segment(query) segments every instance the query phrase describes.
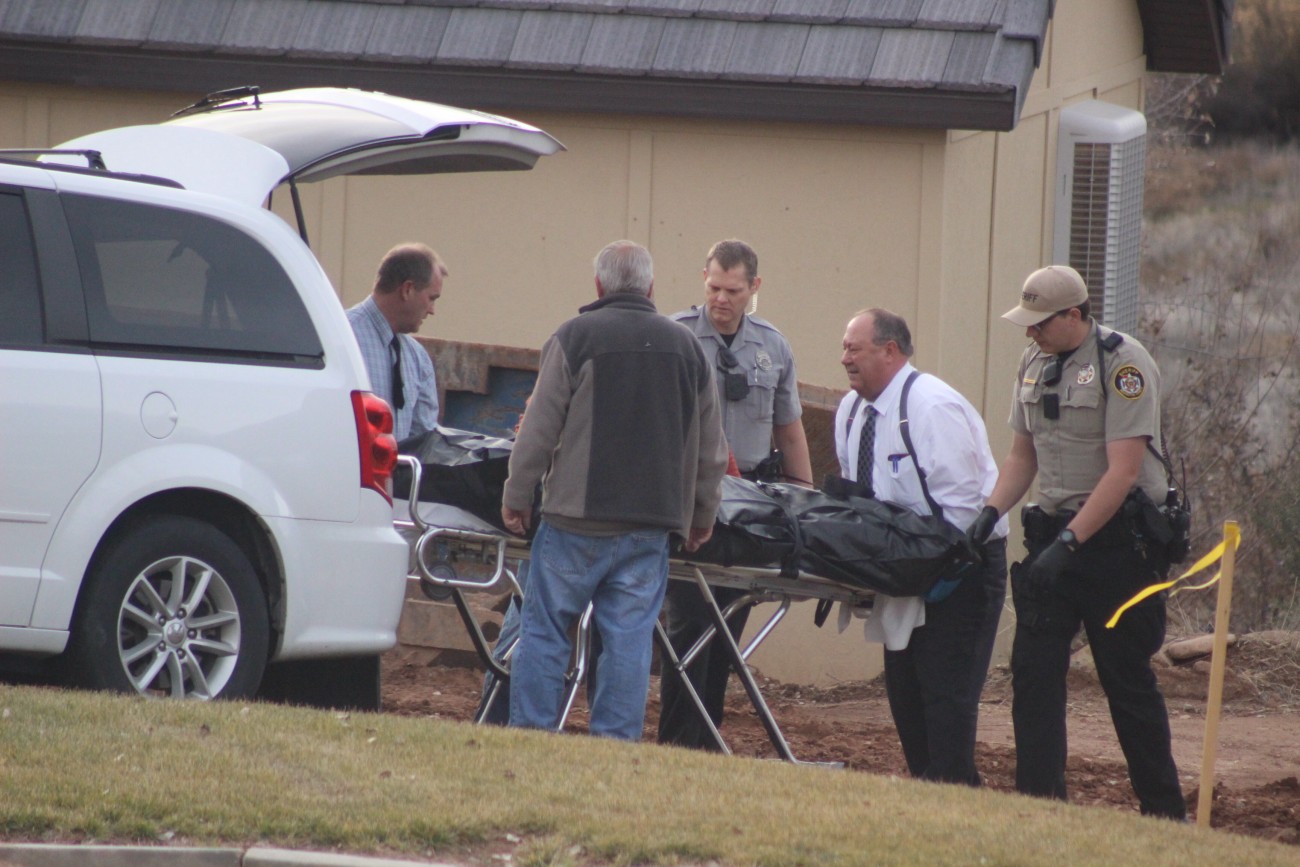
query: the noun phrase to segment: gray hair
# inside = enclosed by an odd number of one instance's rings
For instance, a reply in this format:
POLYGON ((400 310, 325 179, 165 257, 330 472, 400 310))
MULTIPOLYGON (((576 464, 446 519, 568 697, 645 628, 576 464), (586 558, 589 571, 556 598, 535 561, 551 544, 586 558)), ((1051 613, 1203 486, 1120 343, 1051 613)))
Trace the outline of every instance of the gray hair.
POLYGON ((621 240, 607 244, 594 259, 595 276, 606 293, 617 293, 624 292, 648 296, 653 282, 653 261, 649 251, 637 243, 627 240, 621 240))
POLYGON ((873 345, 883 345, 891 341, 897 345, 901 354, 905 357, 911 358, 914 351, 909 327, 903 317, 882 308, 870 308, 862 311, 858 315, 871 315, 873 320, 873 345))

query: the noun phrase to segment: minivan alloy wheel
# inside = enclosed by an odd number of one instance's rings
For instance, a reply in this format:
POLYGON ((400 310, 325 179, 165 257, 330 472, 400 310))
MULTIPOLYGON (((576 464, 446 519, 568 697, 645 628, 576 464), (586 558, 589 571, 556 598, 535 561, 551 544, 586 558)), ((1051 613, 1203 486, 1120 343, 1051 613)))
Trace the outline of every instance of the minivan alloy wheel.
POLYGON ((69 650, 68 675, 78 685, 158 697, 206 699, 248 697, 257 692, 267 661, 270 628, 265 597, 253 566, 239 546, 216 527, 194 518, 159 515, 142 521, 117 540, 97 562, 87 580, 69 650))
POLYGON ((212 698, 230 678, 237 661, 241 636, 240 615, 232 592, 223 577, 210 565, 192 557, 174 556, 149 565, 134 581, 118 613, 118 655, 137 692, 180 697, 212 698))

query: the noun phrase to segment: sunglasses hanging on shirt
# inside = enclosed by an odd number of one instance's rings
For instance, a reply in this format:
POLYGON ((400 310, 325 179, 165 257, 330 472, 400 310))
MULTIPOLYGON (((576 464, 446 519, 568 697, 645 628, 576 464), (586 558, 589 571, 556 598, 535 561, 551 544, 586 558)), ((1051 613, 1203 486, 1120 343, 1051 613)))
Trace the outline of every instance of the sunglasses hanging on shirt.
POLYGON ((737 369, 740 363, 730 348, 723 347, 718 350, 719 371, 723 382, 723 394, 726 400, 731 401, 743 400, 748 396, 750 388, 746 375, 743 371, 737 372, 727 372, 728 369, 737 369))
POLYGON ((1043 384, 1050 387, 1059 384, 1062 377, 1064 363, 1060 356, 1052 356, 1050 360, 1044 365, 1042 372, 1043 380, 1043 384))

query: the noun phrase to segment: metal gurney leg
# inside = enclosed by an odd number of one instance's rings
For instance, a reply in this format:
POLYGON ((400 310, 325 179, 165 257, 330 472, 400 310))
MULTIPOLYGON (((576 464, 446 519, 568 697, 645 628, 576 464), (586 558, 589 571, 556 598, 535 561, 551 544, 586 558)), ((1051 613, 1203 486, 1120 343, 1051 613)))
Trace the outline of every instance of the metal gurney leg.
POLYGON ((747 664, 748 658, 785 616, 794 601, 812 599, 846 603, 852 606, 869 606, 875 597, 873 592, 810 575, 799 577, 783 576, 776 568, 724 567, 713 564, 670 560, 670 576, 675 579, 695 582, 706 602, 712 624, 680 658, 671 647, 665 632, 660 625, 655 634, 666 662, 662 675, 679 677, 699 716, 722 751, 730 752, 686 673, 688 665, 709 641, 719 640, 770 740, 781 758, 796 764, 829 764, 821 762, 806 762, 795 758, 747 664), (742 650, 726 625, 729 617, 743 606, 764 602, 778 602, 778 608, 742 650), (725 587, 747 591, 724 611, 718 606, 713 587, 725 587))
MULTIPOLYGON (((661 676, 677 676, 690 698, 701 720, 722 752, 729 755, 731 751, 711 718, 687 672, 688 668, 702 649, 712 641, 721 641, 734 669, 742 684, 773 745, 784 760, 797 762, 746 663, 748 657, 786 614, 791 603, 788 597, 780 598, 780 607, 742 652, 726 623, 729 617, 741 608, 774 599, 765 591, 750 592, 732 602, 725 612, 719 608, 710 585, 699 568, 687 566, 708 606, 708 613, 713 623, 680 658, 673 649, 662 624, 656 624, 656 637, 666 664, 661 676)), ((679 573, 676 577, 683 579, 688 577, 679 573)))
MULTIPOLYGON (((436 601, 452 599, 477 655, 495 681, 475 720, 479 723, 508 681, 509 669, 496 660, 477 620, 470 610, 463 591, 468 590, 483 591, 509 589, 515 599, 522 599, 522 591, 514 573, 506 567, 509 538, 497 532, 433 526, 421 516, 417 493, 420 488, 423 467, 414 456, 402 455, 397 458, 411 472, 410 493, 407 505, 409 520, 394 520, 395 528, 411 543, 416 576, 425 595, 436 601), (455 563, 466 561, 492 570, 486 579, 458 577, 455 563)), ((513 649, 512 645, 506 650, 505 659, 513 649)), ((526 555, 528 548, 520 541, 526 555)))
MULTIPOLYGON (((661 622, 656 624, 655 640, 662 654, 661 677, 676 676, 689 696, 697 714, 721 752, 730 755, 731 751, 712 719, 688 672, 702 650, 710 644, 720 632, 715 620, 680 658, 677 654, 661 622)), ((782 598, 780 607, 743 651, 739 650, 728 628, 722 630, 745 661, 788 610, 790 601, 782 598)), ((767 601, 774 601, 768 593, 755 592, 739 597, 718 613, 723 622, 729 621, 736 611, 767 601)), ((773 737, 773 728, 768 725, 769 736, 784 758, 791 758, 778 727, 773 737)), ((743 661, 737 667, 734 654, 728 648, 728 658, 731 668, 748 673, 748 667, 743 661)), ((710 591, 704 594, 714 609, 719 610, 710 591)), ((755 708, 761 718, 766 711, 765 703, 762 709, 755 708)))

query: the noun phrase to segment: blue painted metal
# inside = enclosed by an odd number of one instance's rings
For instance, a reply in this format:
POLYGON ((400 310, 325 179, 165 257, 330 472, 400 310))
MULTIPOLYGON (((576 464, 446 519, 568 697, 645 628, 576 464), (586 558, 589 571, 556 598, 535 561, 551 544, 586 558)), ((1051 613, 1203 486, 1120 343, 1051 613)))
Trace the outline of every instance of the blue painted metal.
POLYGON ((532 392, 536 378, 536 371, 491 367, 488 374, 488 394, 481 394, 464 391, 446 391, 441 424, 448 427, 496 436, 511 437, 524 408, 527 397, 532 392))

